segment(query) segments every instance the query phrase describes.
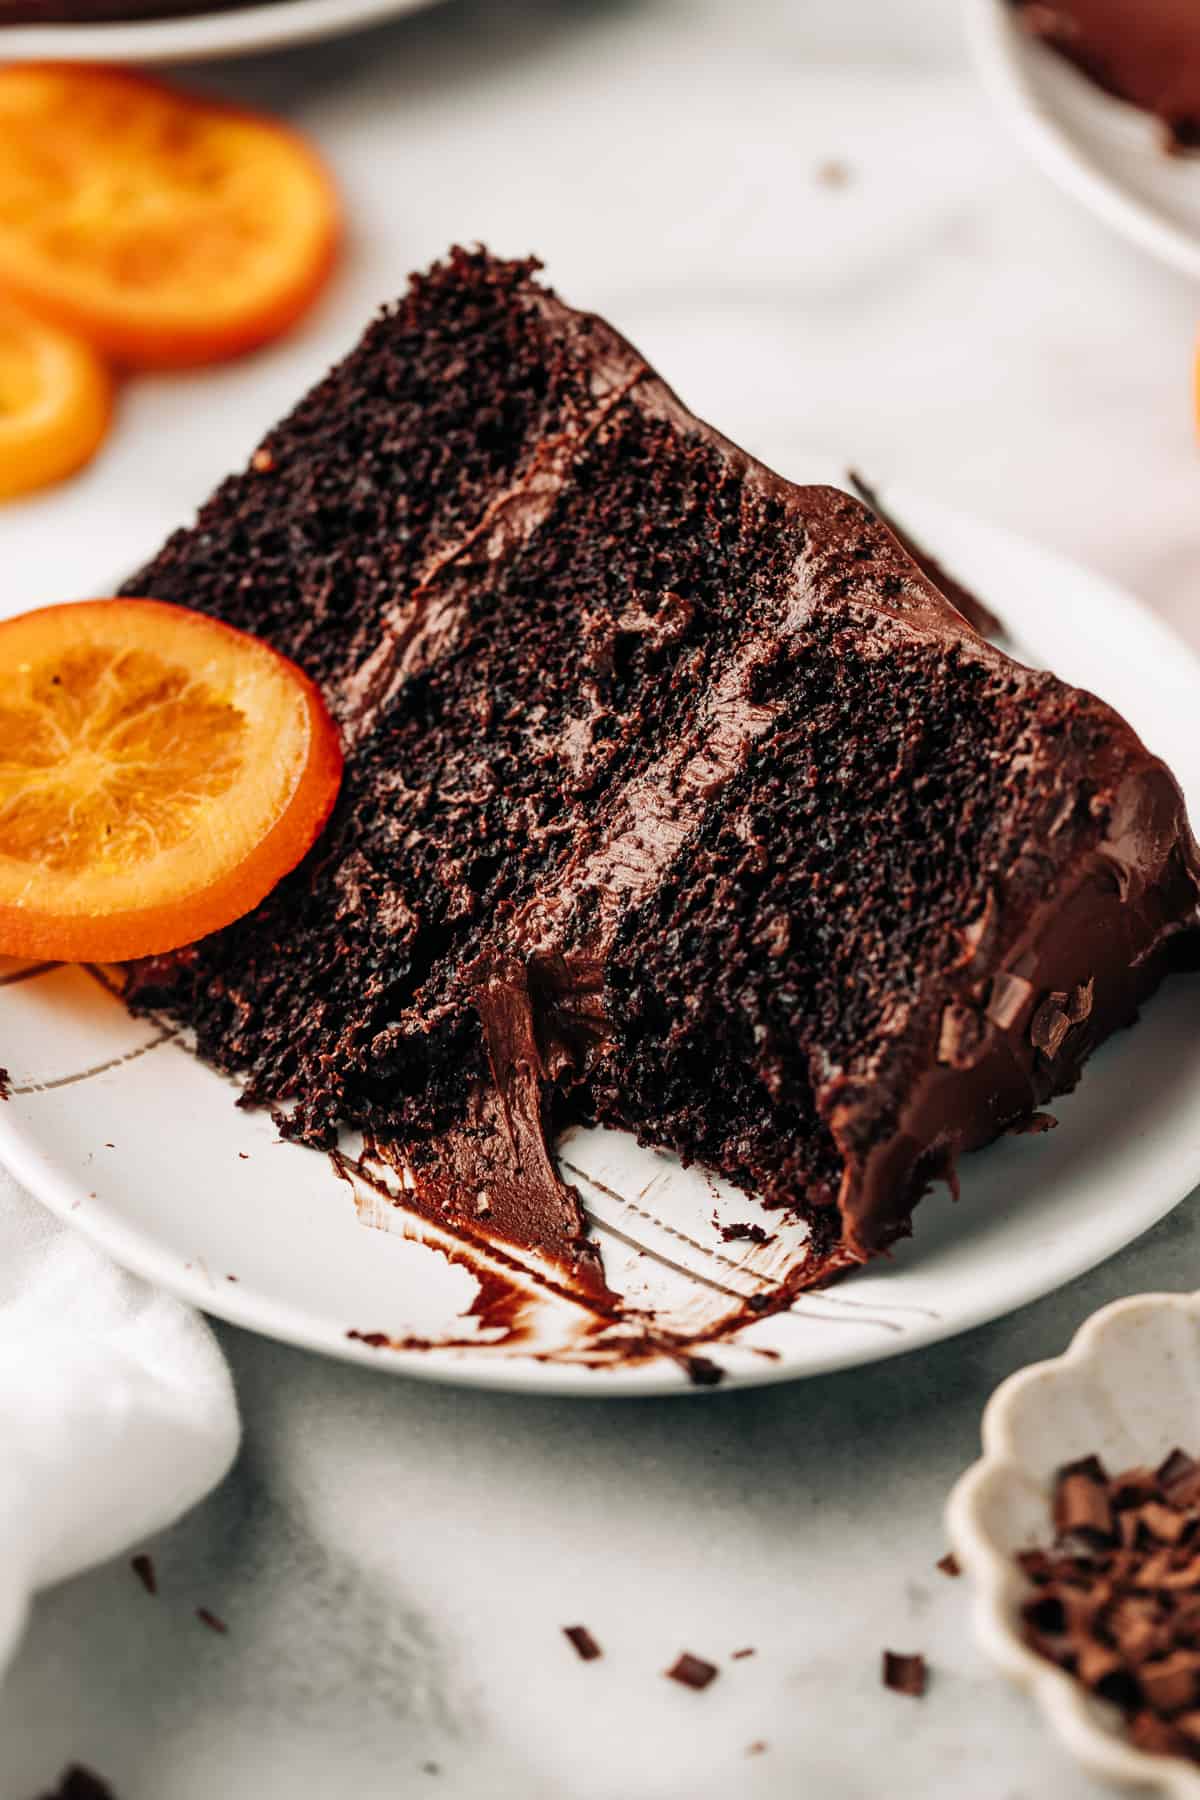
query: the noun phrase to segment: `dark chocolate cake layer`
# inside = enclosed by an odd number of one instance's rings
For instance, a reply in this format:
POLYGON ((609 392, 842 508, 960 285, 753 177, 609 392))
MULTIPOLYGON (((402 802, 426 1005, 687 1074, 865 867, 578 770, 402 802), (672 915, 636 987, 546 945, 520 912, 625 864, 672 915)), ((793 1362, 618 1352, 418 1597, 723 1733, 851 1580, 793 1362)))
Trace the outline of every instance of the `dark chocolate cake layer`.
POLYGON ((1133 1018, 1197 916, 1196 854, 1175 781, 1111 709, 985 644, 865 507, 834 489, 792 487, 690 415, 630 346, 599 320, 566 309, 521 265, 461 251, 421 279, 126 590, 202 608, 277 643, 321 680, 349 748, 344 789, 326 836, 254 914, 195 947, 133 969, 129 996, 193 1026, 203 1055, 244 1078, 248 1099, 275 1108, 288 1135, 327 1146, 343 1124, 365 1128, 426 1202, 586 1266, 582 1218, 549 1153, 555 1130, 574 1118, 622 1123, 809 1219, 814 1231, 807 1280, 887 1246, 933 1176, 1070 1086, 1102 1037, 1133 1018))
POLYGON ((1200 147, 1200 9, 1193 0, 1095 0, 1013 0, 1024 28, 1059 50, 1104 89, 1161 119, 1175 147, 1200 147))

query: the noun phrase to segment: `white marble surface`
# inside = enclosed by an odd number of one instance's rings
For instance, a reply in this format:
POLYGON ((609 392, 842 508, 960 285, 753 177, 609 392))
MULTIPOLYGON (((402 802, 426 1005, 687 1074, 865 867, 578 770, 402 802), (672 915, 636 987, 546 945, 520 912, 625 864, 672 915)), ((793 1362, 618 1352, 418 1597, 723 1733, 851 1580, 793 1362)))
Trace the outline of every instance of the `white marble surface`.
MULTIPOLYGON (((994 1679, 969 1642, 962 1587, 936 1573, 943 1496, 976 1447, 979 1412, 994 1383, 1026 1360, 1056 1351, 1093 1307, 1123 1292, 1200 1283, 1200 1217, 1193 1199, 1140 1244, 1058 1295, 971 1336, 885 1366, 774 1391, 609 1406, 460 1393, 371 1377, 222 1328, 246 1414, 246 1452, 221 1492, 155 1546, 163 1593, 152 1602, 121 1563, 46 1594, 0 1701, 0 1800, 30 1800, 72 1758, 106 1775, 122 1800, 443 1795, 459 1800, 716 1800, 716 1796, 928 1796, 930 1800, 1081 1800, 1097 1791, 1049 1744, 1036 1717, 994 1679), (934 1673, 922 1704, 884 1693, 877 1678, 882 1645, 925 1652, 934 1673), (683 1647, 724 1663, 721 1679, 703 1695, 663 1682, 660 1672, 683 1647), (584 1666, 559 1637, 575 1621, 591 1627, 607 1655, 584 1666), (194 1621, 197 1604, 228 1620, 227 1638, 194 1621)), ((1190 362, 1200 296, 1102 232, 1029 169, 989 113, 963 56, 955 0, 452 1, 439 11, 354 42, 201 76, 207 84, 290 111, 323 141, 346 189, 355 234, 347 268, 319 317, 286 347, 212 376, 131 384, 114 443, 90 475, 0 519, 5 609, 104 589, 181 518, 405 275, 456 238, 542 254, 567 297, 610 313, 701 412, 778 462, 825 447, 1073 553, 1138 590, 1200 645, 1193 595, 1200 550, 1200 470, 1191 427, 1190 362)))

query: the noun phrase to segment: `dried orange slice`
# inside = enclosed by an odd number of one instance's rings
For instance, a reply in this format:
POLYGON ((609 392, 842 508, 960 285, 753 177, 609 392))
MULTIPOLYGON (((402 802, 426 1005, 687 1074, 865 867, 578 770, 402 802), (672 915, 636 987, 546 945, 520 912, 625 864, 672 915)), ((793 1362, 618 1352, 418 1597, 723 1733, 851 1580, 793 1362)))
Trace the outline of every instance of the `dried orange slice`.
POLYGON ((73 472, 89 460, 107 433, 112 408, 112 381, 105 367, 88 346, 36 321, 0 296, 0 500, 47 486, 73 472))
POLYGON ((260 641, 186 608, 124 598, 50 607, 0 623, 0 953, 66 960, 117 961, 178 947, 213 931, 253 908, 312 845, 332 809, 342 772, 338 737, 317 689, 297 667, 260 641))
POLYGON ((332 268, 340 233, 340 211, 332 183, 318 157, 298 135, 268 118, 183 94, 148 78, 123 71, 64 64, 13 64, 0 69, 0 283, 37 311, 130 367, 173 367, 219 360, 257 346, 286 330, 312 302, 332 268))

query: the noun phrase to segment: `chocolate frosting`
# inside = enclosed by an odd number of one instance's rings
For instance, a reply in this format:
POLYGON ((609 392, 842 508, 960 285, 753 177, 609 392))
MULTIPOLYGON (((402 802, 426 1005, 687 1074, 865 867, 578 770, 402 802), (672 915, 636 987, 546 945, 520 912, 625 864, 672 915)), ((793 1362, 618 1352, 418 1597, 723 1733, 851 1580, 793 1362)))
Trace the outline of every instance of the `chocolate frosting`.
MULTIPOLYGON (((512 845, 540 830, 556 846, 483 922, 443 981, 434 972, 357 1038, 337 1018, 315 1060, 321 1072, 365 1068, 370 1104, 398 1067, 421 1103, 389 1112, 414 1128, 374 1130, 376 1153, 400 1175, 402 1201, 456 1238, 522 1246, 605 1326, 620 1320, 575 1192, 559 1175, 552 1146, 562 1120, 597 1115, 633 1123, 645 1139, 699 1154, 664 1127, 653 1075, 643 1080, 640 1112, 627 1105, 623 1000, 612 979, 632 921, 652 920, 655 897, 682 890, 713 821, 754 830, 738 799, 773 781, 776 736, 793 713, 805 656, 866 674, 855 689, 867 708, 900 669, 967 710, 986 692, 1012 728, 1002 750, 983 740, 1001 775, 959 803, 995 809, 1001 823, 985 866, 962 865, 945 905, 962 895, 948 962, 939 948, 904 987, 892 978, 890 944, 877 951, 862 1025, 844 1029, 836 1000, 814 1025, 792 1001, 785 1041, 766 1054, 771 1026, 742 1007, 755 1040, 733 1072, 747 1084, 747 1137, 765 1115, 774 1134, 755 1169, 782 1176, 770 1203, 791 1206, 812 1225, 810 1250, 772 1290, 703 1325, 708 1338, 881 1251, 907 1230, 912 1207, 933 1178, 953 1178, 956 1161, 1073 1086, 1085 1059, 1109 1032, 1130 1021, 1197 923, 1197 856, 1176 783, 1122 720, 1098 702, 1026 670, 983 640, 882 521, 838 489, 792 486, 695 418, 627 343, 599 319, 572 311, 508 265, 464 253, 429 283, 508 282, 516 315, 551 346, 563 394, 496 478, 467 485, 415 555, 409 580, 379 579, 366 596, 386 603, 362 631, 350 606, 323 616, 309 593, 289 616, 329 627, 308 637, 355 762, 375 752, 365 798, 388 821, 388 783, 410 778, 387 733, 432 673, 491 650, 478 622, 479 592, 515 609, 537 602, 502 585, 551 536, 575 614, 595 608, 595 668, 613 664, 618 639, 662 652, 686 696, 669 731, 615 716, 588 666, 569 669, 563 723, 547 743, 517 736, 518 754, 543 760, 572 802, 545 825, 515 802, 501 816, 512 845), (697 597, 664 574, 653 591, 607 586, 595 569, 614 524, 597 501, 582 542, 558 518, 581 484, 623 481, 628 457, 651 443, 679 463, 660 491, 652 459, 613 512, 669 542, 688 481, 737 494, 738 517, 723 524, 737 555, 714 564, 739 592, 705 596, 718 625, 692 647, 697 597), (832 1174, 789 1160, 788 1131, 820 1138, 832 1174), (638 754, 604 760, 600 731, 636 741, 638 754), (770 1111, 790 1087, 802 1089, 809 1112, 770 1111), (436 1106, 416 1085, 427 1070, 438 1074, 436 1106)), ((243 1067, 262 1018, 258 992, 272 953, 249 926, 246 947, 207 947, 135 976, 134 993, 205 1016, 208 1046, 243 1067)), ((424 894, 380 875, 359 853, 352 812, 332 889, 352 917, 387 927, 369 977, 383 995, 402 950, 419 941, 424 894)), ((141 578, 142 591, 193 594, 201 576, 226 608, 219 535, 231 514, 238 544, 268 498, 237 484, 141 578)), ((728 913, 748 981, 784 967, 796 918, 758 916, 754 889, 728 913)), ((456 769, 469 809, 436 824, 460 859, 448 863, 456 903, 476 906, 461 860, 493 847, 467 842, 492 769, 470 763, 470 745, 456 769)), ((312 402, 294 443, 285 425, 269 442, 273 470, 298 469, 293 532, 310 520, 312 402)), ((842 928, 862 896, 830 897, 813 886, 816 944, 859 943, 842 928)), ((736 1024, 695 1002, 714 1057, 732 1054, 736 1024)), ((905 820, 903 742, 876 804, 905 820)), ((872 720, 841 717, 829 755, 851 759, 872 720)), ((405 831, 419 834, 441 794, 439 768, 424 774, 426 811, 404 811, 405 831)), ((320 860, 298 903, 316 912, 315 941, 326 952, 320 860)), ((658 1030, 668 1039, 690 1028, 688 993, 658 1030)), ((353 357, 328 392, 364 391, 353 357)), ((287 1061, 285 1095, 315 1085, 287 1061)), ((360 356, 384 356, 386 318, 360 356)), ((951 848, 916 842, 914 864, 951 848)), ((843 829, 859 830, 854 789, 843 829)), ((769 871, 772 846, 748 846, 769 871)), ((935 757, 942 718, 927 720, 935 757)))

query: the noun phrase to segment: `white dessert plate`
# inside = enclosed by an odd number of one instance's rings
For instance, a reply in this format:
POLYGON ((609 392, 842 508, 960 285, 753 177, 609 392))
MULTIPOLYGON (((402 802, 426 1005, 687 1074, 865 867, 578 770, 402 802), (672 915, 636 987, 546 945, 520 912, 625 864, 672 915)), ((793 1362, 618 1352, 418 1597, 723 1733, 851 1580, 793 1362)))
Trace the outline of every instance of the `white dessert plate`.
MULTIPOLYGON (((0 1157, 32 1192, 125 1265, 220 1317, 288 1341, 414 1377, 585 1395, 690 1391, 684 1372, 665 1357, 595 1366, 594 1346, 581 1348, 579 1308, 546 1295, 535 1268, 516 1272, 527 1301, 525 1341, 515 1343, 488 1311, 475 1260, 464 1266, 460 1248, 354 1179, 346 1181, 323 1154, 280 1143, 267 1116, 238 1110, 234 1085, 196 1060, 164 1025, 130 1018, 96 975, 77 968, 27 969, 0 970, 0 1059, 9 1069, 12 1097, 0 1107, 0 1157), (392 1347, 416 1337, 434 1348, 392 1347)), ((914 1238, 831 1291, 802 1297, 790 1312, 762 1319, 710 1352, 731 1386, 807 1376, 903 1353, 995 1317, 1057 1288, 1142 1233, 1200 1183, 1200 1042, 1195 1031, 1196 979, 1171 980, 1134 1030, 1121 1034, 1094 1058, 1077 1093, 1054 1105, 1060 1128, 1046 1135, 1011 1137, 963 1163, 960 1204, 938 1191, 919 1206, 914 1238)), ((1013 537, 898 489, 885 499, 903 521, 999 610, 1027 656, 1113 701, 1175 769, 1200 817, 1200 665, 1138 602, 1088 572, 1013 537)), ((574 1132, 560 1152, 593 1220, 610 1285, 667 1322, 692 1328, 773 1284, 799 1239, 746 1198, 615 1131, 574 1132), (761 1219, 773 1243, 725 1240, 720 1228, 761 1219)))
POLYGON ((1061 1743, 1090 1772, 1120 1787, 1171 1800, 1200 1800, 1200 1768, 1180 1759, 1147 1754, 1128 1741, 1116 1711, 1091 1695, 1076 1680, 1036 1654, 1024 1641, 1020 1608, 1033 1588, 1014 1561, 1017 1551, 1052 1542, 1051 1506, 1056 1469, 1085 1455, 1098 1454, 1112 1473, 1139 1464, 1156 1468, 1176 1446, 1192 1454, 1200 1438, 1200 1295, 1196 1294, 1138 1295, 1107 1306, 1084 1323, 1063 1356, 1025 1368, 1002 1383, 987 1405, 983 1422, 983 1455, 957 1483, 946 1509, 951 1544, 973 1589, 973 1623, 980 1646, 1009 1679, 1031 1695, 1061 1743))
POLYGON ((1167 155, 1161 125, 1146 114, 1102 91, 1064 58, 1020 29, 1008 0, 966 0, 969 37, 979 70, 1008 125, 1041 166, 1064 190, 1116 230, 1164 262, 1191 275, 1200 277, 1200 155, 1167 155))
POLYGON ((15 61, 50 59, 91 62, 161 64, 224 59, 301 45, 349 33, 434 4, 437 0, 273 0, 266 0, 221 12, 207 11, 203 0, 195 0, 194 11, 179 17, 129 22, 21 25, 0 28, 0 59, 15 61))

